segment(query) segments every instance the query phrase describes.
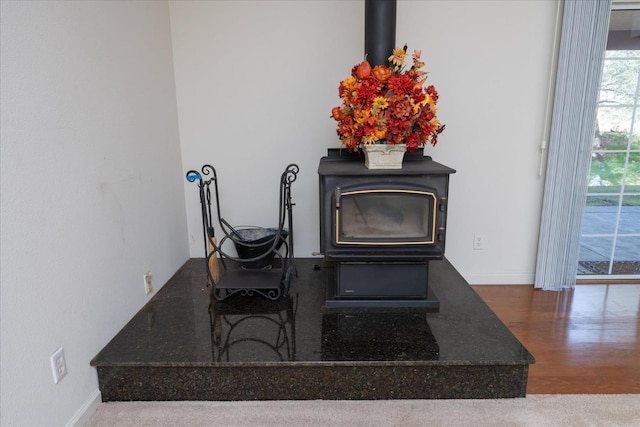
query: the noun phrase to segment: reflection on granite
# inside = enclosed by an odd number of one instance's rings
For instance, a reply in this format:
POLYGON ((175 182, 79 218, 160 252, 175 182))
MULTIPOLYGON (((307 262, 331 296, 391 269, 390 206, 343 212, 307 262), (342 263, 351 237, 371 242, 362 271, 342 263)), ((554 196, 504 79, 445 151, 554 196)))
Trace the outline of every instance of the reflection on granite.
POLYGON ((258 296, 249 298, 234 298, 221 302, 213 300, 210 308, 213 351, 213 361, 218 362, 242 361, 247 362, 288 361, 294 361, 296 352, 295 333, 295 308, 297 304, 297 296, 288 295, 277 301, 272 301, 258 296))
POLYGON ((430 330, 425 313, 413 312, 400 312, 380 309, 375 312, 368 310, 364 312, 353 311, 342 313, 328 312, 323 315, 321 353, 323 360, 340 361, 417 361, 438 360, 439 354, 438 344, 430 330))
POLYGON ((315 259, 296 259, 299 278, 294 279, 290 296, 276 303, 256 297, 235 297, 221 303, 210 300, 203 259, 190 259, 90 363, 97 368, 103 401, 126 400, 244 400, 267 399, 353 399, 500 398, 525 396, 528 368, 534 359, 446 260, 430 262, 429 284, 440 300, 440 312, 428 312, 415 309, 358 309, 325 311, 325 276, 332 273, 330 267, 315 259))

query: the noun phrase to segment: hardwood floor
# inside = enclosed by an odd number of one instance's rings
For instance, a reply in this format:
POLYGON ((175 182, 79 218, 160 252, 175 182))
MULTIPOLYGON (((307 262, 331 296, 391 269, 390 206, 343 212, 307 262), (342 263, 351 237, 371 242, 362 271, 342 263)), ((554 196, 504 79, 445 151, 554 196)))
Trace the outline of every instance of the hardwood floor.
POLYGON ((535 289, 531 286, 478 285, 473 288, 513 333, 535 357, 536 363, 530 366, 527 393, 532 394, 615 394, 640 393, 640 284, 590 284, 577 285, 575 289, 557 292, 535 289))

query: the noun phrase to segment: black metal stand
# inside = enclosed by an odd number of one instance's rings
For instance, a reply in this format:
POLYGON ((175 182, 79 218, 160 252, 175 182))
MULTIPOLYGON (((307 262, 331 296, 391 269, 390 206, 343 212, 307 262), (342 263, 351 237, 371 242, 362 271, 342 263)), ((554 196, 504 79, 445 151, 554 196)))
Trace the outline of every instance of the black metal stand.
POLYGON ((297 177, 300 168, 293 163, 287 166, 281 176, 279 210, 277 226, 272 228, 252 227, 233 228, 221 215, 217 175, 213 166, 205 164, 199 172, 193 170, 187 171, 186 178, 189 182, 197 182, 199 187, 207 277, 207 286, 211 286, 211 295, 220 302, 233 295, 250 296, 259 295, 274 301, 289 294, 292 276, 297 273, 294 261, 291 186, 297 177), (217 218, 223 237, 218 241, 214 231, 211 207, 212 186, 215 197, 217 218), (223 245, 230 242, 234 246, 238 256, 233 256, 222 250, 223 245))

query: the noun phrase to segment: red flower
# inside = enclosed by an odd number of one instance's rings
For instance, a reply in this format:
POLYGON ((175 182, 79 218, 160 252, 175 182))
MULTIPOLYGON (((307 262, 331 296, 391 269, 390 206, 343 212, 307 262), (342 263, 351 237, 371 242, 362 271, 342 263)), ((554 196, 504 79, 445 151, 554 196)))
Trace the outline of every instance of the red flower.
POLYGON ((409 136, 406 141, 407 149, 409 151, 413 151, 417 149, 420 145, 420 141, 419 138, 418 133, 414 132, 412 132, 409 136))
POLYGON ((405 74, 400 74, 402 75, 397 75, 393 76, 389 79, 388 86, 394 93, 398 94, 402 94, 411 93, 413 89, 414 84, 411 80, 409 76, 405 74))
POLYGON ((433 85, 429 85, 426 89, 426 92, 436 101, 438 100, 439 96, 437 91, 433 85))
POLYGON ((361 81, 361 85, 357 92, 356 98, 356 103, 363 106, 370 106, 373 102, 373 100, 378 94, 380 86, 378 81, 374 79, 366 79, 361 81))

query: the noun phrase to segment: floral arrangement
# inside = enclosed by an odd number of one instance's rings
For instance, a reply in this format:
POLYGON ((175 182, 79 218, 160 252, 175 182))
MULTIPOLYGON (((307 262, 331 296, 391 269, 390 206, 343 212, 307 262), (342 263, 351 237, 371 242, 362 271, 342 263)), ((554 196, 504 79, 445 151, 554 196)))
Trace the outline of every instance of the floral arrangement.
POLYGON ((358 151, 363 144, 398 144, 405 143, 408 151, 413 151, 429 142, 435 147, 439 135, 444 129, 446 125, 440 125, 436 116, 438 96, 436 89, 431 85, 424 88, 427 73, 421 70, 425 65, 420 59, 421 51, 415 50, 412 56, 413 63, 409 69, 405 70, 405 60, 407 56, 407 45, 402 48, 396 48, 389 58, 390 66, 378 65, 373 68, 366 60, 354 66, 349 77, 342 81, 339 86, 339 96, 343 101, 341 105, 332 109, 332 116, 338 122, 337 133, 342 142, 349 151, 358 151))

